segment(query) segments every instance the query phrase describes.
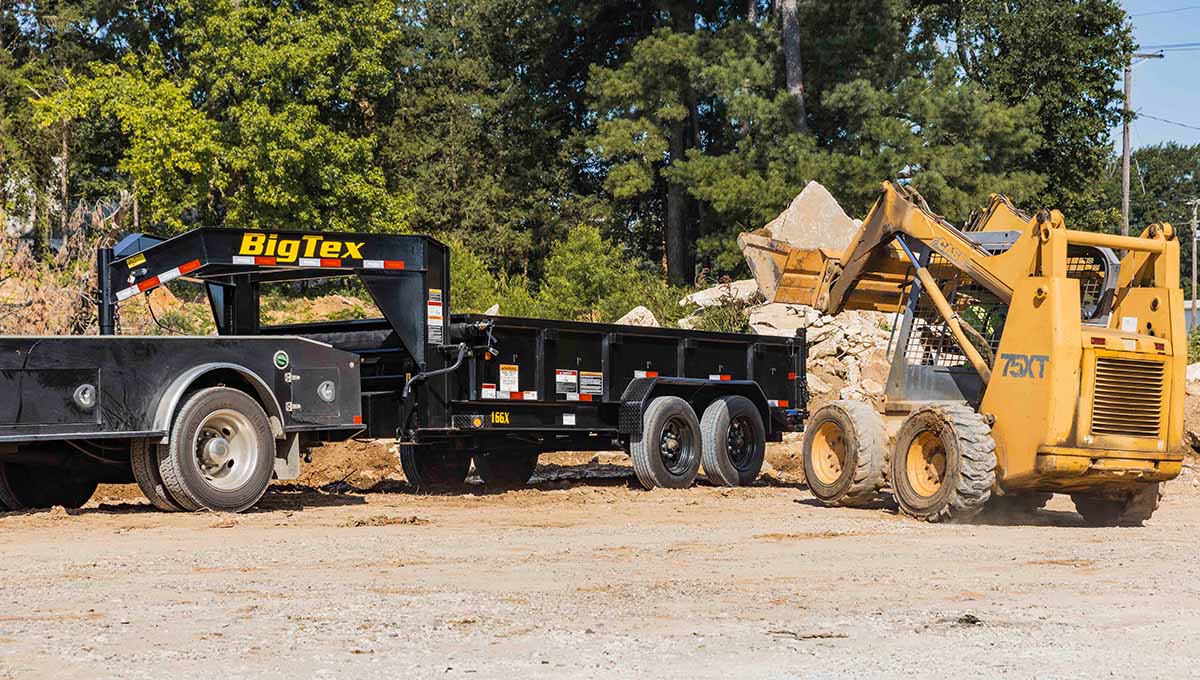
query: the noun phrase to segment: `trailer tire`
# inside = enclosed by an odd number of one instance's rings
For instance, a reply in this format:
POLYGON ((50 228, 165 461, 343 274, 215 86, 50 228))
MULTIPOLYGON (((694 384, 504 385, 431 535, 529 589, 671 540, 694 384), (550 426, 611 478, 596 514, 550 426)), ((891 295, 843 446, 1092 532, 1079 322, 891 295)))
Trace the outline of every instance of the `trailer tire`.
POLYGON ((1159 506, 1163 496, 1162 483, 1154 483, 1116 497, 1108 496, 1097 496, 1085 494, 1072 494, 1071 497, 1077 511, 1089 525, 1109 527, 1115 526, 1136 527, 1149 520, 1159 506))
POLYGON ((472 456, 476 472, 487 487, 511 488, 524 486, 529 482, 535 472, 539 457, 539 453, 511 454, 477 453, 472 456))
POLYGON ((882 417, 867 403, 842 399, 826 405, 814 413, 806 427, 802 451, 805 479, 811 493, 824 505, 833 506, 861 507, 877 500, 884 481, 887 464, 886 433, 882 417))
POLYGON ((435 451, 424 445, 400 444, 399 449, 401 467, 409 484, 419 489, 460 488, 464 485, 471 468, 471 456, 459 451, 435 451))
POLYGON ((996 454, 990 427, 984 417, 969 407, 961 404, 938 404, 917 409, 905 420, 898 433, 891 463, 891 481, 896 500, 902 512, 916 518, 931 522, 962 521, 979 513, 990 498, 995 481, 996 454))
POLYGON ((662 396, 654 399, 645 411, 641 436, 631 443, 630 453, 637 478, 647 490, 658 487, 679 489, 690 487, 694 482, 700 468, 702 456, 702 447, 700 423, 692 407, 682 398, 671 396, 662 396))
POLYGON ((82 507, 93 495, 98 485, 97 480, 89 476, 71 472, 56 466, 6 462, 0 464, 0 499, 7 508, 12 511, 60 506, 71 509, 82 507))
POLYGON ((720 486, 745 486, 751 484, 758 476, 765 458, 766 432, 760 412, 753 402, 742 396, 727 396, 715 400, 705 409, 700 425, 702 436, 702 463, 705 474, 710 483, 720 486))
POLYGON ((146 439, 132 440, 130 447, 131 464, 135 480, 140 490, 150 503, 157 509, 168 512, 178 512, 184 509, 169 494, 164 484, 159 468, 159 446, 146 439))
POLYGON ((159 457, 159 470, 169 496, 186 509, 200 508, 221 512, 240 512, 254 505, 266 491, 274 470, 275 447, 269 419, 259 403, 242 391, 227 387, 212 387, 199 390, 189 396, 175 417, 165 454, 159 457))

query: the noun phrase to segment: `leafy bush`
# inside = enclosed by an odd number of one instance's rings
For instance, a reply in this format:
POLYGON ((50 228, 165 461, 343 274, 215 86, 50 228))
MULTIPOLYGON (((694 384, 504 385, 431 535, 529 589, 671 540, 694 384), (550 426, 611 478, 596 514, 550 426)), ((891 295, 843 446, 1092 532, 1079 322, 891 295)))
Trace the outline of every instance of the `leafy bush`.
POLYGON ((638 305, 647 307, 663 325, 673 325, 685 312, 677 303, 687 290, 670 287, 646 268, 639 258, 630 256, 618 245, 602 237, 598 229, 591 226, 579 226, 571 231, 567 239, 552 248, 545 264, 544 277, 535 294, 531 292, 527 279, 517 276, 502 283, 501 312, 505 315, 598 322, 613 322, 638 305))
POLYGON ((480 313, 498 302, 499 287, 496 278, 492 275, 483 259, 470 250, 460 238, 445 239, 451 250, 451 312, 456 313, 480 313))

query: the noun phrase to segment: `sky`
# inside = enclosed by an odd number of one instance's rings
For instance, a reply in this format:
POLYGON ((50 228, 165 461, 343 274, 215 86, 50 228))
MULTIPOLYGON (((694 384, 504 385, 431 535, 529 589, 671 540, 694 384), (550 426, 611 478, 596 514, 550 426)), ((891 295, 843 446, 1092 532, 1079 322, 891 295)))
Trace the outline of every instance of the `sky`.
MULTIPOLYGON (((1190 145, 1200 144, 1200 0, 1122 0, 1122 5, 1131 17, 1135 39, 1141 52, 1158 52, 1153 46, 1191 44, 1186 48, 1164 49, 1165 58, 1140 61, 1133 67, 1132 90, 1132 108, 1141 115, 1132 125, 1132 144, 1134 148, 1168 142, 1190 145), (1177 125, 1152 119, 1147 116, 1174 121, 1177 125)), ((1115 145, 1119 151, 1121 143, 1121 130, 1119 126, 1112 131, 1115 145)))

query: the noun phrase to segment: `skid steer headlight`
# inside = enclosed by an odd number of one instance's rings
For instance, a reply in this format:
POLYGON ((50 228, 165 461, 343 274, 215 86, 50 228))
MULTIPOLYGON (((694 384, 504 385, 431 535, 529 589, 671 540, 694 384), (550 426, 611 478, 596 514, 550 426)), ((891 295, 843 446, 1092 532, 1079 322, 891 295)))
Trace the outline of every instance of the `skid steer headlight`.
POLYGON ((326 380, 319 384, 317 388, 317 394, 323 401, 331 403, 336 399, 336 387, 334 382, 330 380, 326 380))

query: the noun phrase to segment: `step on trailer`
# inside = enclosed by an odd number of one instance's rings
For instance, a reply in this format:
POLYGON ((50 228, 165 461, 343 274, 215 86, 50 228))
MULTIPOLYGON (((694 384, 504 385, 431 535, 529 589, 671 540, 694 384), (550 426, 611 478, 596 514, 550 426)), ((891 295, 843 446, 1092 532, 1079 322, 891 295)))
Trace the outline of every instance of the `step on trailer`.
POLYGON ((138 234, 97 252, 98 336, 0 337, 0 503, 8 509, 85 504, 99 483, 137 483, 150 501, 162 510, 241 511, 257 503, 272 479, 296 479, 301 459, 320 443, 356 437, 397 439, 405 476, 417 488, 453 487, 464 483, 472 466, 487 485, 518 485, 528 482, 541 452, 623 449, 631 456, 638 479, 645 487, 689 487, 702 464, 711 484, 746 485, 760 472, 766 442, 802 428, 806 414, 805 336, 777 337, 451 313, 449 248, 427 236, 272 232, 204 228, 165 241, 138 234), (267 326, 261 323, 260 290, 262 284, 357 276, 384 318, 267 326), (217 336, 118 336, 117 307, 175 279, 205 285, 217 336))

